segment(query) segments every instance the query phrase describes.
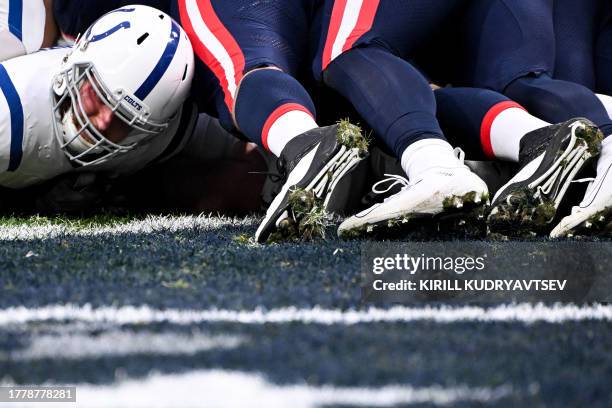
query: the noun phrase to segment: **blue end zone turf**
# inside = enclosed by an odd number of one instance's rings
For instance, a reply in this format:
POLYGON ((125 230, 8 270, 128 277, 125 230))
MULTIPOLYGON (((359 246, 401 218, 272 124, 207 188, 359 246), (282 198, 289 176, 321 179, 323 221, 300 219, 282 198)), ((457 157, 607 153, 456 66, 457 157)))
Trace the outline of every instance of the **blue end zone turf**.
POLYGON ((609 406, 612 396, 609 380, 612 364, 612 307, 604 305, 564 306, 493 305, 483 309, 467 306, 439 309, 422 306, 371 309, 360 303, 360 241, 338 241, 262 246, 250 243, 257 220, 207 217, 203 216, 109 220, 100 223, 37 219, 25 220, 3 219, 0 223, 0 377, 1 385, 51 382, 76 384, 78 402, 110 406, 181 406, 175 400, 210 402, 210 406, 225 406, 237 398, 269 398, 270 406, 469 406, 488 404, 507 406, 609 406), (121 386, 138 385, 138 396, 121 386))

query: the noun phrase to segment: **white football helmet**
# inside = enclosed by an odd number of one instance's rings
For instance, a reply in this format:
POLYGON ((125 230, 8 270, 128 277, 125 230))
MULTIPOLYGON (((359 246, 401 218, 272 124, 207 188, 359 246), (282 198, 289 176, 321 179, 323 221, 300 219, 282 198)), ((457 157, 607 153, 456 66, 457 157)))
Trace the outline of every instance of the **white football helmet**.
POLYGON ((190 90, 194 67, 193 49, 187 36, 181 27, 168 15, 156 9, 140 5, 131 5, 109 12, 96 21, 76 42, 71 51, 64 59, 61 70, 55 78, 53 88, 55 98, 54 111, 54 132, 68 158, 76 165, 84 166, 102 163, 117 155, 127 152, 164 131, 180 109, 190 90), (92 123, 85 112, 80 90, 84 82, 89 82, 101 101, 111 109, 115 116, 130 127, 129 136, 117 144, 105 137, 92 123))

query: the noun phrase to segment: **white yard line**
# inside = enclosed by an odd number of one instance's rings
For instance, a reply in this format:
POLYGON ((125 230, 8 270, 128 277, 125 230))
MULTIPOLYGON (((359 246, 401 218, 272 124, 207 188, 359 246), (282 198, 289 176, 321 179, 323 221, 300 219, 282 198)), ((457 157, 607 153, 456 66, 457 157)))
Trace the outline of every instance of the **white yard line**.
POLYGON ((612 321, 612 305, 592 305, 588 306, 562 305, 549 306, 540 304, 535 305, 527 304, 503 305, 487 308, 469 306, 453 307, 410 307, 398 306, 387 309, 373 308, 361 310, 347 310, 315 308, 300 309, 293 307, 273 309, 233 310, 206 309, 202 310, 164 309, 154 309, 147 306, 135 307, 131 306, 94 308, 88 305, 51 305, 39 308, 13 307, 0 310, 0 326, 24 324, 30 322, 61 321, 77 321, 93 323, 130 324, 139 324, 168 323, 182 325, 206 323, 275 324, 294 323, 332 325, 348 325, 379 322, 400 323, 430 321, 439 323, 476 322, 488 323, 507 322, 532 323, 536 322, 559 323, 590 320, 605 321, 612 321))
POLYGON ((27 240, 56 238, 62 236, 94 236, 116 234, 166 232, 175 232, 189 230, 199 230, 208 231, 230 226, 250 226, 254 220, 247 218, 238 218, 216 217, 205 215, 197 216, 150 216, 142 220, 135 220, 109 225, 84 227, 68 222, 57 224, 42 221, 38 224, 10 225, 0 225, 0 241, 27 240))
POLYGON ((212 335, 200 332, 193 332, 188 334, 168 333, 159 333, 147 331, 138 332, 114 330, 95 335, 87 333, 72 333, 65 331, 64 333, 33 335, 25 348, 8 353, 0 353, 0 361, 7 359, 14 361, 28 361, 48 358, 58 360, 77 360, 87 358, 97 358, 136 355, 192 355, 204 351, 233 349, 245 343, 246 339, 242 337, 231 335, 212 335))
POLYGON ((424 404, 449 405, 462 402, 491 403, 513 394, 513 387, 505 386, 494 388, 471 388, 463 386, 447 388, 441 386, 415 387, 407 385, 390 385, 377 388, 369 387, 354 387, 310 386, 305 384, 282 386, 270 383, 262 375, 239 372, 219 370, 204 370, 175 375, 156 374, 141 380, 128 380, 112 385, 98 385, 76 384, 77 407, 134 407, 158 408, 191 407, 261 407, 272 408, 279 407, 304 408, 331 405, 340 405, 385 407, 403 404, 424 404))

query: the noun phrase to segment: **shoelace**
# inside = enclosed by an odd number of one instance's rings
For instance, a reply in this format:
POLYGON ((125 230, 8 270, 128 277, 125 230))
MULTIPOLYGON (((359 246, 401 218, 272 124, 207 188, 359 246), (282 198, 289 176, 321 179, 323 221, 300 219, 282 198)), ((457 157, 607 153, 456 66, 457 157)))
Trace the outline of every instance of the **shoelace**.
POLYGON ((273 199, 281 190, 284 184, 287 177, 286 167, 284 161, 280 158, 275 161, 276 168, 276 172, 272 171, 260 172, 252 171, 247 174, 254 174, 265 175, 273 184, 269 196, 262 193, 262 200, 265 208, 267 208, 271 203, 273 199))
POLYGON ((396 186, 401 184, 402 190, 412 185, 406 178, 398 175, 388 174, 383 174, 387 178, 380 181, 376 183, 372 186, 372 192, 376 194, 384 194, 388 192, 396 186), (384 189, 378 189, 379 186, 386 184, 387 183, 391 183, 384 189))
POLYGON ((570 182, 573 183, 583 183, 588 182, 590 183, 595 181, 596 179, 592 177, 590 178, 577 179, 570 182))
POLYGON ((251 171, 247 174, 254 174, 265 175, 269 177, 273 182, 283 181, 287 176, 286 171, 284 160, 280 159, 280 158, 276 160, 276 166, 277 170, 276 172, 272 171, 262 172, 251 171))
POLYGON ((465 159, 465 152, 460 148, 458 147, 454 149, 454 154, 460 162, 461 165, 464 165, 465 159))
MULTIPOLYGON (((399 175, 389 174, 383 174, 387 178, 380 181, 374 184, 371 189, 373 193, 378 194, 384 194, 388 192, 396 186, 401 184, 403 190, 412 186, 413 184, 408 179, 404 177, 399 175), (386 188, 382 189, 378 189, 378 187, 388 183, 390 184, 386 188)), ((463 167, 465 159, 465 154, 463 150, 459 148, 454 148, 454 154, 457 158, 463 167)))

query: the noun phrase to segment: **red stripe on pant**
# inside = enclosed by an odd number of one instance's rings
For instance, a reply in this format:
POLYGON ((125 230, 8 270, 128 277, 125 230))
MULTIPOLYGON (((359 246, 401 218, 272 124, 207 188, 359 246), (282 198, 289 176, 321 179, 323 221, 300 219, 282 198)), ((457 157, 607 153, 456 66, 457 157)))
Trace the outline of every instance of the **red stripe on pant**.
POLYGON ((377 13, 380 0, 364 0, 360 14, 356 25, 349 36, 342 50, 345 52, 351 49, 357 40, 362 36, 371 30, 377 13))
MULTIPOLYGON (((379 6, 380 0, 363 0, 361 5, 356 23, 342 46, 342 52, 346 52, 352 48, 358 39, 366 33, 371 30, 379 6)), ((323 53, 322 70, 326 69, 333 59, 333 47, 337 40, 342 24, 346 17, 347 6, 348 0, 335 0, 329 25, 323 53)))
MULTIPOLYGON (((234 97, 229 87, 229 79, 220 61, 210 50, 207 46, 204 38, 200 38, 195 29, 187 10, 186 4, 186 0, 178 0, 181 23, 193 45, 194 50, 197 55, 213 73, 218 80, 223 90, 225 103, 230 113, 233 113, 234 97)), ((237 86, 238 86, 244 74, 245 62, 245 58, 238 44, 229 31, 220 20, 215 12, 210 0, 197 0, 198 7, 203 23, 221 44, 231 59, 234 69, 234 78, 231 78, 237 86)))
POLYGON ((347 3, 348 0, 334 0, 334 4, 328 29, 326 41, 323 54, 322 69, 324 71, 332 60, 332 49, 338 35, 345 12, 347 3))

